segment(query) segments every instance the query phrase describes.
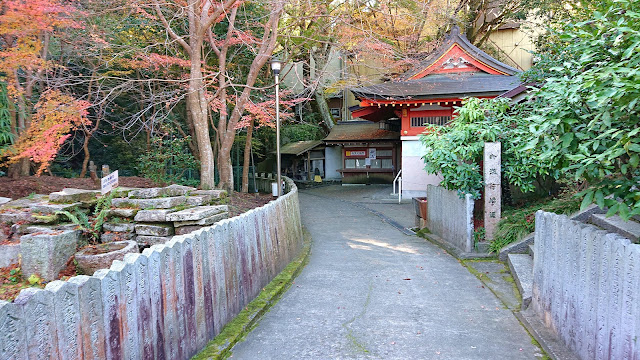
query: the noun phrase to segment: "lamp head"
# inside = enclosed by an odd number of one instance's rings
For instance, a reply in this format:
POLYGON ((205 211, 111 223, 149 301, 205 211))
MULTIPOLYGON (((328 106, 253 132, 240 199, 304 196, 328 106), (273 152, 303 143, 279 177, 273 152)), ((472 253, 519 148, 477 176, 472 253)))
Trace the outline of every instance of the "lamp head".
POLYGON ((273 57, 270 63, 271 69, 275 75, 278 75, 280 73, 281 67, 282 66, 281 62, 277 57, 273 57))

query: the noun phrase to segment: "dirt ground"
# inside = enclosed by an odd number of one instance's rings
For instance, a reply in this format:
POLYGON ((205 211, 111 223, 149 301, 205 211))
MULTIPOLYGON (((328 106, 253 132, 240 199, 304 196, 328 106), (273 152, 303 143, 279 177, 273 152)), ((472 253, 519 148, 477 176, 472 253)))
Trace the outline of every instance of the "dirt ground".
MULTIPOLYGON (((99 185, 94 184, 90 178, 67 178, 47 176, 41 176, 39 177, 31 176, 29 177, 23 177, 16 180, 6 177, 0 177, 0 197, 5 197, 16 199, 27 196, 31 194, 47 194, 67 188, 92 189, 100 189, 99 185)), ((247 211, 253 208, 263 206, 274 198, 269 194, 247 194, 234 192, 230 194, 230 203, 231 217, 247 211)), ((119 177, 119 185, 123 187, 130 187, 145 188, 159 186, 152 181, 148 179, 140 177, 119 177)))
MULTIPOLYGON (((0 197, 8 197, 13 199, 17 199, 34 193, 39 194, 47 194, 67 188, 92 189, 100 189, 99 184, 95 184, 90 178, 67 178, 43 175, 39 177, 33 176, 19 178, 15 180, 8 177, 0 177, 0 197)), ((148 179, 139 177, 120 177, 119 182, 120 186, 127 187, 137 187, 146 188, 156 186, 154 182, 148 179)))

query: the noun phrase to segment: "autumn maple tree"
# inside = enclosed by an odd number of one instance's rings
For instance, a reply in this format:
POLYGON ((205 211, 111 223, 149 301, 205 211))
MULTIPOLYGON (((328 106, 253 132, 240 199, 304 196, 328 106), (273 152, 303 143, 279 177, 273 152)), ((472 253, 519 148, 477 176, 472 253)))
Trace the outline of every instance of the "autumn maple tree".
POLYGON ((45 79, 48 72, 53 69, 55 64, 49 59, 52 42, 57 30, 82 26, 72 18, 76 10, 66 2, 55 0, 4 0, 0 6, 0 78, 6 85, 7 105, 11 132, 16 145, 5 150, 8 154, 12 164, 9 169, 11 176, 29 175, 29 159, 41 163, 38 173, 50 162, 65 137, 65 132, 84 121, 84 110, 87 104, 76 100, 71 96, 54 89, 49 89, 45 79), (34 119, 34 111, 38 112, 34 119), (76 114, 69 113, 78 110, 76 114))

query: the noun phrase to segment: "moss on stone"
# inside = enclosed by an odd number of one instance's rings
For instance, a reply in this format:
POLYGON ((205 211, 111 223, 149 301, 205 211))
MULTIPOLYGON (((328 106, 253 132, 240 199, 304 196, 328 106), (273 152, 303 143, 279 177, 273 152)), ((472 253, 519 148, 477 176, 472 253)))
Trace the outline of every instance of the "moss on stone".
POLYGON ((53 224, 59 221, 59 217, 55 214, 46 214, 40 215, 32 214, 32 217, 37 220, 38 220, 39 223, 49 224, 53 224))
POLYGON ((207 345, 202 351, 192 358, 192 360, 217 359, 224 359, 231 355, 231 348, 256 326, 260 317, 272 306, 277 302, 279 298, 290 286, 295 278, 305 266, 308 261, 308 256, 310 252, 311 239, 309 234, 305 230, 304 235, 304 246, 301 254, 285 267, 285 269, 272 280, 261 292, 256 298, 252 301, 230 322, 222 329, 221 333, 212 340, 207 345))

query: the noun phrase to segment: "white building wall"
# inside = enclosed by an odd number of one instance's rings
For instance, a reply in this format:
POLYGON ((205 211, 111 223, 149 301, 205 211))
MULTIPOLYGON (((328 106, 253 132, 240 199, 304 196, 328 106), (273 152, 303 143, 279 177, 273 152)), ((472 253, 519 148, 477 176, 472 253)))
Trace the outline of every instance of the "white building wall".
POLYGON ((327 146, 325 149, 325 179, 330 180, 341 180, 341 173, 336 170, 343 168, 342 157, 342 147, 338 146, 327 146))
POLYGON ((442 179, 439 175, 428 174, 424 169, 425 165, 422 157, 427 151, 417 136, 401 137, 402 143, 402 195, 404 198, 425 197, 427 193, 427 185, 431 185, 438 186, 442 179))

